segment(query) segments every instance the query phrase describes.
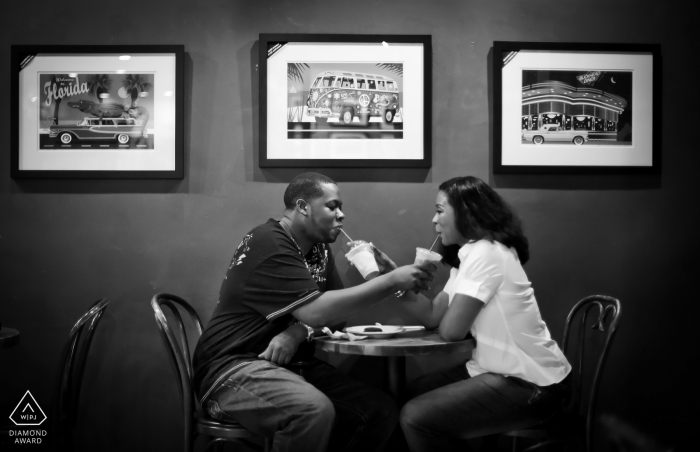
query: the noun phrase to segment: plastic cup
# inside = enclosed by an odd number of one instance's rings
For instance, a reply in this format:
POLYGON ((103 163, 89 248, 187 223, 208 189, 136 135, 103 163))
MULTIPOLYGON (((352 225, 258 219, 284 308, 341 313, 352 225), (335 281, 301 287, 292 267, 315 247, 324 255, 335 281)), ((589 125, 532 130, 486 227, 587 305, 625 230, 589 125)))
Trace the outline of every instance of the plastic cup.
POLYGON ((379 274, 379 269, 374 256, 371 243, 363 243, 353 247, 345 256, 359 271, 365 280, 371 279, 379 274))
POLYGON ((430 261, 436 263, 442 261, 442 255, 424 248, 418 247, 416 249, 416 255, 414 264, 420 264, 425 261, 430 261))

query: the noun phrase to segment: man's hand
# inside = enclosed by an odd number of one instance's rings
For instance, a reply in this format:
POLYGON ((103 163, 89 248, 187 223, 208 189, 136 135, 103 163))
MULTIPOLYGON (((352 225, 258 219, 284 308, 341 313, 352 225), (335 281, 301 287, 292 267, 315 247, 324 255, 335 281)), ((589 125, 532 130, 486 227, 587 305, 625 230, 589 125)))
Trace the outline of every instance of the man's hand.
POLYGON ((302 325, 294 324, 289 327, 284 331, 273 338, 264 352, 257 356, 280 366, 288 364, 297 351, 299 345, 306 339, 307 331, 302 325))
POLYGON ((380 272, 380 274, 385 274, 390 272, 396 269, 397 265, 383 252, 376 247, 377 246, 372 246, 372 250, 380 272))
POLYGON ((432 263, 428 261, 425 261, 418 265, 415 264, 399 267, 391 272, 392 279, 397 290, 411 290, 416 289, 421 290, 425 290, 429 289, 429 282, 433 280, 432 272, 436 271, 437 267, 432 263))

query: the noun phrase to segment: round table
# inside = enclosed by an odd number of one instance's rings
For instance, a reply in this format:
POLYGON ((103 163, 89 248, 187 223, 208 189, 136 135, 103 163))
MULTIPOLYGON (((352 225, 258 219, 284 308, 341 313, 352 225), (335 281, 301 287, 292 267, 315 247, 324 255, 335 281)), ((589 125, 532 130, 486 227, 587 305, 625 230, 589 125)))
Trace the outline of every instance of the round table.
POLYGON ((316 348, 327 352, 345 354, 388 357, 388 377, 389 389, 393 396, 398 400, 402 397, 406 381, 405 371, 406 365, 406 356, 435 355, 444 355, 458 353, 469 354, 475 347, 474 338, 455 342, 448 342, 441 338, 437 331, 423 331, 400 332, 394 338, 378 339, 367 339, 355 341, 325 337, 320 337, 315 339, 316 348))
POLYGON ((10 328, 2 327, 0 330, 0 348, 5 348, 14 345, 19 342, 20 334, 18 330, 10 328))

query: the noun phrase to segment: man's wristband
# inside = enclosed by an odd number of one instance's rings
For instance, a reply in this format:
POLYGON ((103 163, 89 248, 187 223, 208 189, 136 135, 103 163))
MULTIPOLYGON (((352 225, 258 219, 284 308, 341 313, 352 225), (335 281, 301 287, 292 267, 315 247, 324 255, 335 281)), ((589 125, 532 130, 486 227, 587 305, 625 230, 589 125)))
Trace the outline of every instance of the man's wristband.
POLYGON ((302 326, 307 329, 307 334, 306 341, 309 342, 313 341, 314 337, 314 329, 311 327, 307 325, 302 322, 299 321, 296 323, 302 326))

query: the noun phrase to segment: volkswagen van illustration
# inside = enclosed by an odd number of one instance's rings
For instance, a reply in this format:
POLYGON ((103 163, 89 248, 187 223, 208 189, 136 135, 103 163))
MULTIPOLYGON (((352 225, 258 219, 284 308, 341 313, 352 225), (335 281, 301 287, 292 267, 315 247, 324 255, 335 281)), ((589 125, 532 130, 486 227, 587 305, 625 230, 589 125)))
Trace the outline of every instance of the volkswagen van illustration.
POLYGON ((141 136, 142 132, 142 126, 138 124, 134 118, 96 118, 91 117, 86 118, 74 125, 51 125, 49 129, 49 136, 52 138, 59 137, 62 144, 69 144, 73 139, 84 140, 117 140, 120 144, 125 144, 129 142, 131 136, 141 136))
POLYGON ((307 101, 308 115, 315 118, 316 122, 323 123, 327 122, 328 118, 338 118, 341 123, 348 124, 352 123, 354 117, 358 117, 361 123, 366 124, 372 116, 381 117, 385 123, 392 123, 400 107, 400 95, 398 85, 395 80, 382 75, 337 71, 326 71, 317 75, 310 87, 307 101))

